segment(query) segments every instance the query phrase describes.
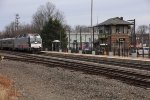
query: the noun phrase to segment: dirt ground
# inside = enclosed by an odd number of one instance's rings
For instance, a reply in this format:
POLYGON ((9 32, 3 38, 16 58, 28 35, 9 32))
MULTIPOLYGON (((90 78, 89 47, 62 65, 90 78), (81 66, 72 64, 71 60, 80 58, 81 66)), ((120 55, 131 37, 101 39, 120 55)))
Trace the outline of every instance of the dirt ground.
POLYGON ((82 72, 75 71, 56 67, 54 66, 47 66, 36 64, 27 63, 21 62, 3 60, 3 61, 0 62, 0 75, 4 75, 7 76, 15 82, 15 87, 21 94, 22 95, 21 100, 150 100, 150 90, 139 87, 133 86, 127 84, 114 79, 111 79, 103 76, 89 75, 82 72))
POLYGON ((12 80, 5 76, 1 75, 0 76, 0 100, 19 100, 19 99, 21 96, 19 92, 14 88, 14 84, 12 80))

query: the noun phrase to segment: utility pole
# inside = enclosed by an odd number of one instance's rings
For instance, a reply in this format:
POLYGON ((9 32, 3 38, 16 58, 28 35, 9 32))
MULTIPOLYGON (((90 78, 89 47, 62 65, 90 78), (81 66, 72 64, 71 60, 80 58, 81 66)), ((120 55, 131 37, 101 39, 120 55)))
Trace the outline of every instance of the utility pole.
POLYGON ((61 35, 61 30, 59 34, 60 35, 59 40, 60 38, 59 50, 63 49, 62 48, 61 45, 62 47, 61 35))
POLYGON ((93 25, 93 0, 91 0, 91 28, 93 25))
POLYGON ((76 32, 76 40, 75 44, 76 48, 76 53, 78 50, 78 46, 77 35, 78 32, 76 32))
POLYGON ((135 27, 135 19, 132 20, 128 20, 128 21, 132 21, 134 26, 134 31, 131 36, 131 41, 133 42, 131 42, 134 47, 135 48, 133 49, 135 54, 136 50, 136 40, 135 27))
MULTIPOLYGON (((91 0, 91 29, 93 26, 93 0, 91 0)), ((92 45, 92 31, 91 34, 91 50, 93 48, 92 45)), ((93 29, 92 30, 93 32, 93 29)), ((94 41, 94 40, 93 39, 93 41, 94 41)))
POLYGON ((134 20, 134 52, 136 52, 136 39, 135 26, 135 18, 134 20))
POLYGON ((82 42, 81 31, 81 27, 80 29, 80 50, 82 50, 82 42))
POLYGON ((69 31, 69 51, 70 49, 70 29, 69 31))
POLYGON ((144 30, 144 26, 142 29, 142 56, 144 59, 144 55, 143 42, 143 38, 144 30))
POLYGON ((85 43, 86 41, 87 34, 85 32, 85 43))
POLYGON ((93 51, 94 49, 94 27, 92 27, 93 31, 93 51))
POLYGON ((150 23, 149 26, 149 43, 148 41, 149 45, 149 59, 150 57, 150 23))
POLYGON ((15 31, 17 31, 19 26, 19 18, 20 20, 19 14, 16 14, 15 19, 15 31))

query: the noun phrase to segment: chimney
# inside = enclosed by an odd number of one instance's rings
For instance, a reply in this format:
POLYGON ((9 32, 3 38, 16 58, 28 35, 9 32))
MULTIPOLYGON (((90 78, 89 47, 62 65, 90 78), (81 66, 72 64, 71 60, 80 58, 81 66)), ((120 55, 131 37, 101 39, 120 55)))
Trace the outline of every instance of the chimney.
POLYGON ((120 17, 121 20, 123 20, 123 17, 120 17))

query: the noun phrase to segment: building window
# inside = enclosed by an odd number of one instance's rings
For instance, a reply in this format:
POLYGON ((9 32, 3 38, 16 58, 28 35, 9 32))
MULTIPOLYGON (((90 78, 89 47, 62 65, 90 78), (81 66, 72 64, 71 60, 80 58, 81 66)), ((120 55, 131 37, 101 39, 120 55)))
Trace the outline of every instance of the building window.
POLYGON ((119 33, 120 31, 120 27, 118 26, 116 26, 116 33, 119 33))
POLYGON ((105 33, 108 34, 109 32, 109 27, 105 27, 105 33))
POLYGON ((120 31, 118 32, 123 33, 124 33, 124 26, 120 26, 120 31))
POLYGON ((99 33, 103 33, 103 30, 99 30, 99 33))

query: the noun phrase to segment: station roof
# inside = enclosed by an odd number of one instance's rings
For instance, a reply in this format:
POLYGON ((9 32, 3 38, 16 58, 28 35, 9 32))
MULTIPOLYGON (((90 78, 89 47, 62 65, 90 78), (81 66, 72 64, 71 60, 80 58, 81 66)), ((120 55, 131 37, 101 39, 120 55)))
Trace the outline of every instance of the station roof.
POLYGON ((120 17, 118 17, 114 17, 116 18, 111 18, 95 26, 103 26, 116 25, 134 25, 131 23, 123 20, 123 17, 118 18, 120 17))

